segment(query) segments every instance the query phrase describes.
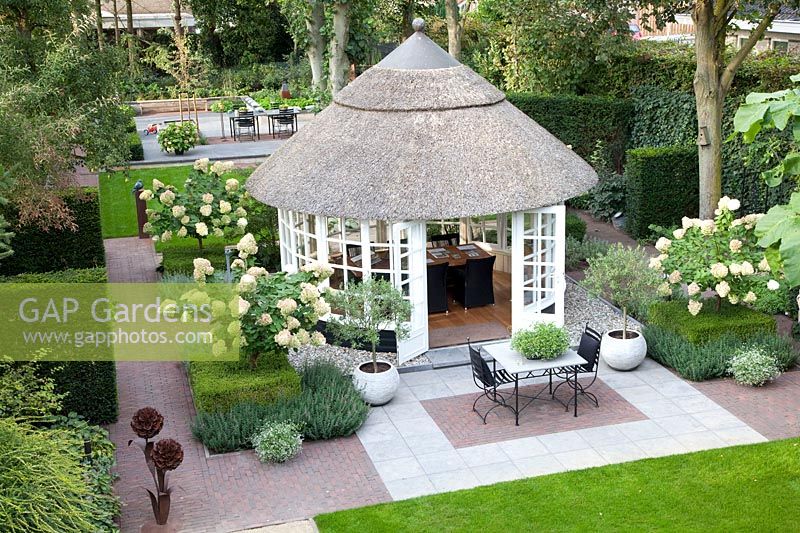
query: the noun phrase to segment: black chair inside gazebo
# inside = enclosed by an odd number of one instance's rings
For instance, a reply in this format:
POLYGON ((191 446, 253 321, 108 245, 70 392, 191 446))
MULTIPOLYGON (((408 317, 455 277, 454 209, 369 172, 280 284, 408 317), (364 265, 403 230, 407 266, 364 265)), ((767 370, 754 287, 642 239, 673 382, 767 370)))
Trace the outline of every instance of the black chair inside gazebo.
POLYGON ((447 289, 447 275, 449 263, 446 262, 427 266, 427 290, 428 312, 430 314, 434 313, 449 312, 448 306, 447 289))
POLYGON ((583 365, 578 365, 564 368, 552 374, 564 380, 556 386, 552 392, 553 396, 561 386, 568 382, 568 388, 573 389, 577 386, 578 393, 589 398, 594 403, 596 407, 599 407, 598 398, 592 393, 586 391, 597 381, 602 334, 590 327, 587 322, 576 351, 587 363, 583 365), (590 374, 592 377, 591 381, 587 384, 576 383, 571 379, 575 374, 577 369, 578 376, 590 374))
POLYGON ((255 118, 252 112, 248 111, 239 112, 239 115, 233 119, 234 129, 234 138, 241 140, 244 131, 249 136, 251 140, 255 141, 256 128, 255 123, 255 118))
POLYGON ((464 269, 451 269, 450 273, 453 279, 453 291, 455 299, 463 305, 465 310, 469 308, 495 304, 493 281, 493 269, 496 257, 491 256, 486 258, 476 259, 467 259, 464 269))
POLYGON ((429 241, 433 247, 453 246, 457 246, 459 244, 460 236, 458 233, 448 233, 450 234, 435 235, 429 238, 429 241))

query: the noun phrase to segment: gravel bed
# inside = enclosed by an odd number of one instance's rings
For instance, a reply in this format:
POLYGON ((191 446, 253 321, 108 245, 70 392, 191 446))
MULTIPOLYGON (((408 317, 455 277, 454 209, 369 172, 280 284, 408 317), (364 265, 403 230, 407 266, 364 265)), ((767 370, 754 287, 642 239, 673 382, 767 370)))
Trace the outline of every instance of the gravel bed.
MULTIPOLYGON (((350 373, 359 364, 366 361, 371 361, 371 352, 330 345, 315 347, 309 345, 296 350, 291 350, 289 354, 289 361, 296 369, 300 369, 304 361, 329 360, 346 373, 350 373)), ((404 363, 401 367, 423 365, 431 363, 424 354, 404 363)), ((385 352, 378 352, 378 358, 397 365, 397 353, 385 352)))
MULTIPOLYGON (((565 295, 565 325, 569 332, 572 343, 577 345, 586 323, 591 327, 601 332, 622 327, 622 316, 616 309, 605 302, 592 296, 584 289, 572 282, 568 282, 565 295)), ((638 330, 638 323, 629 317, 628 324, 629 329, 638 330)))

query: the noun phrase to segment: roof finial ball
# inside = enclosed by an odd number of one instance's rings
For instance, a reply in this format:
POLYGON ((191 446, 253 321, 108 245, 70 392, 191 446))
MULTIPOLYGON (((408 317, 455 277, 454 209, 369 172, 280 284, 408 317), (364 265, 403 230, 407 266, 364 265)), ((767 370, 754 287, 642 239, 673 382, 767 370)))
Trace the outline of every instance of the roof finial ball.
POLYGON ((421 18, 415 18, 412 22, 412 28, 413 28, 415 32, 423 32, 425 28, 425 21, 421 18))

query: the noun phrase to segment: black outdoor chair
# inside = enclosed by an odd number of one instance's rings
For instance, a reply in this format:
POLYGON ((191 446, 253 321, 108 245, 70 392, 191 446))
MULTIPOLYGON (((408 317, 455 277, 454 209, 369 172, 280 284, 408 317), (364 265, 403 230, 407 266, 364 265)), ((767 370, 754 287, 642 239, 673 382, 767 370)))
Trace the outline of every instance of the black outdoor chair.
POLYGON ((450 269, 453 281, 454 298, 463 305, 465 310, 469 308, 493 304, 495 303, 493 287, 493 266, 497 257, 491 256, 486 258, 476 259, 467 259, 464 269, 450 269))
POLYGON ((429 265, 427 268, 427 291, 428 313, 434 313, 449 312, 447 294, 447 275, 449 263, 444 263, 429 265))
POLYGON ((252 112, 240 112, 238 116, 233 119, 234 129, 234 138, 242 139, 243 133, 249 136, 250 140, 256 141, 256 133, 255 118, 252 112))
POLYGON ((293 112, 282 112, 273 117, 273 139, 276 134, 282 134, 287 133, 291 136, 295 130, 295 117, 293 112))
POLYGON ((433 247, 452 246, 456 246, 459 244, 460 236, 458 233, 451 233, 449 234, 436 235, 429 238, 429 242, 431 243, 433 247))
MULTIPOLYGON (((597 379, 597 375, 599 364, 599 357, 602 338, 602 334, 590 327, 587 322, 576 353, 588 362, 583 365, 578 365, 564 368, 552 374, 565 380, 558 384, 552 392, 553 396, 561 386, 568 382, 569 389, 574 389, 577 385, 578 393, 587 397, 599 408, 599 404, 596 395, 585 390, 592 386, 597 379), (577 368, 577 376, 591 374, 592 378, 591 382, 585 385, 578 382, 574 383, 567 378, 574 376, 577 368)), ((566 408, 569 409, 569 403, 566 408)))
MULTIPOLYGON (((479 351, 472 347, 469 337, 467 341, 469 351, 474 383, 477 387, 483 391, 475 400, 472 408, 482 419, 485 425, 489 413, 498 406, 507 407, 513 411, 514 407, 507 403, 507 398, 497 390, 498 386, 511 383, 514 383, 514 378, 503 369, 499 370, 496 369, 496 362, 492 360, 492 369, 490 369, 488 363, 484 360, 479 351), (477 402, 484 397, 497 404, 493 406, 482 416, 476 408, 477 402)), ((513 395, 509 394, 509 398, 513 395)))

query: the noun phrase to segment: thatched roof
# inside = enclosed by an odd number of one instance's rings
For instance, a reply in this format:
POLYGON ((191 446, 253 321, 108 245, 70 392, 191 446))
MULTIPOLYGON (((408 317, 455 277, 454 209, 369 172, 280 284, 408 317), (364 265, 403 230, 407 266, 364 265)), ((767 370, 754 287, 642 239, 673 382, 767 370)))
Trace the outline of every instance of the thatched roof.
POLYGON ((276 207, 324 215, 383 220, 423 220, 500 213, 557 204, 588 190, 598 181, 595 172, 582 158, 506 100, 504 94, 469 68, 460 64, 419 30, 394 51, 338 93, 332 104, 279 148, 253 174, 246 184, 254 198, 276 207))

